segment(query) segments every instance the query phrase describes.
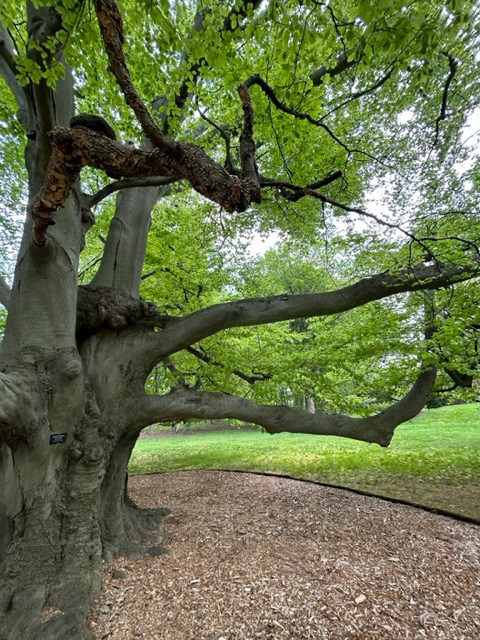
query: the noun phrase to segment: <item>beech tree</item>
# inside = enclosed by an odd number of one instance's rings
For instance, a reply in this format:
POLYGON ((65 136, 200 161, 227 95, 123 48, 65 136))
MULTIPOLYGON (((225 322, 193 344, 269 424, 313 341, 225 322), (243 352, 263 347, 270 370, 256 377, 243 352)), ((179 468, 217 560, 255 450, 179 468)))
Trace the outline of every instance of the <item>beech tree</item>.
MULTIPOLYGON (((342 414, 310 413, 279 405, 266 405, 183 378, 169 388, 177 353, 218 368, 202 342, 232 330, 306 318, 332 316, 399 294, 448 288, 477 275, 475 208, 476 166, 465 164, 469 149, 461 134, 479 94, 474 59, 478 52, 475 3, 465 0, 403 2, 276 0, 184 2, 112 0, 28 0, 25 7, 8 0, 0 8, 0 54, 3 275, 0 280, 0 301, 7 312, 0 358, 0 638, 88 638, 86 618, 91 600, 99 593, 103 561, 116 553, 161 553, 161 519, 167 512, 139 509, 126 493, 127 464, 141 429, 155 422, 196 418, 233 418, 259 424, 272 435, 283 431, 342 436, 387 447, 396 427, 422 409, 436 379, 435 357, 417 358, 418 377, 404 397, 375 415, 353 418, 342 414), (206 215, 216 215, 234 233, 261 229, 307 243, 324 236, 329 219, 343 238, 343 260, 359 269, 340 285, 309 293, 285 293, 240 299, 226 282, 207 283, 212 267, 206 263, 196 294, 188 296, 182 279, 171 280, 166 239, 179 224, 196 244, 196 229, 206 215), (145 384, 154 369, 167 376, 163 394, 146 393, 145 384), (10 287, 9 247, 18 231, 22 235, 10 287), (384 214, 368 208, 369 193, 384 190, 384 214), (176 287, 185 297, 184 308, 166 303, 163 293, 176 287), (153 211, 156 249, 148 241, 153 211), (48 604, 57 614, 46 619, 42 612, 48 604), (95 228, 95 213, 98 217, 106 238, 95 228), (15 223, 24 207, 23 229, 15 223)), ((267 376, 230 367, 243 385, 263 384, 267 376)), ((189 237, 176 239, 187 250, 189 237)))

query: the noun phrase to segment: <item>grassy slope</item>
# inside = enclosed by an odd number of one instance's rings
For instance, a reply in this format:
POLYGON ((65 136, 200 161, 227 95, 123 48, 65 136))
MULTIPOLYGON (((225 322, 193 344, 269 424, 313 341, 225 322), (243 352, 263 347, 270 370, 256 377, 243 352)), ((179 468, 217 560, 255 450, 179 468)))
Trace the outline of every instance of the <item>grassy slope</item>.
POLYGON ((470 516, 480 518, 480 403, 445 407, 428 411, 418 418, 399 427, 389 449, 334 437, 324 437, 288 434, 270 435, 255 431, 225 431, 179 437, 139 440, 130 463, 130 473, 137 474, 185 469, 210 469, 214 468, 277 472, 303 478, 363 489, 379 495, 401 498, 470 516))

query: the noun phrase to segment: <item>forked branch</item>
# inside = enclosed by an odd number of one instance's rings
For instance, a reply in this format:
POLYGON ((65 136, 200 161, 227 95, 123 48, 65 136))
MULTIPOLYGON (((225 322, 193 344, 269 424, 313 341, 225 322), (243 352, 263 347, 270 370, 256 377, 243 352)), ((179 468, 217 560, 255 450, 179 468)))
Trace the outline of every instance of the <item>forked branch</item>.
MULTIPOLYGON (((252 385, 259 381, 265 381, 273 378, 272 374, 252 371, 250 375, 236 369, 231 372, 241 379, 252 385)), ((186 350, 200 360, 215 367, 225 368, 224 364, 217 361, 206 353, 204 349, 199 345, 200 349, 190 346, 186 350)))
POLYGON ((53 148, 43 187, 32 203, 32 213, 34 220, 34 242, 40 246, 45 244, 48 226, 53 224, 53 215, 65 202, 82 168, 89 166, 101 169, 114 178, 145 178, 157 176, 170 177, 172 181, 186 179, 196 191, 211 200, 220 204, 229 212, 245 211, 252 201, 258 201, 258 187, 250 177, 242 178, 229 174, 225 169, 206 154, 201 147, 193 144, 177 143, 177 151, 172 155, 168 149, 157 148, 146 150, 133 148, 119 143, 82 126, 71 128, 57 127, 49 135, 53 148))
POLYGON ((279 99, 274 91, 266 81, 262 79, 259 74, 254 74, 248 78, 244 85, 248 88, 254 85, 259 86, 272 103, 277 109, 298 119, 307 121, 314 125, 323 129, 335 142, 349 153, 359 153, 377 161, 379 160, 367 152, 358 149, 351 148, 340 139, 336 135, 329 126, 324 123, 321 118, 319 119, 313 118, 309 113, 301 112, 286 105, 279 99))

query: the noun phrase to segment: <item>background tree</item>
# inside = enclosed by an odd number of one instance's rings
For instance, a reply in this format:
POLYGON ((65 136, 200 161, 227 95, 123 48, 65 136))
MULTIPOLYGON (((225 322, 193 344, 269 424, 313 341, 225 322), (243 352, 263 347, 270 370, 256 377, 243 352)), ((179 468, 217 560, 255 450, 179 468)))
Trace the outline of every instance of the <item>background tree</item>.
MULTIPOLYGON (((448 287, 476 276, 478 252, 474 194, 475 170, 463 164, 469 149, 462 141, 462 129, 478 98, 476 14, 474 2, 295 2, 201 2, 196 9, 190 2, 122 2, 121 12, 113 0, 36 1, 22 5, 8 0, 0 9, 1 142, 3 242, 0 300, 8 312, 0 359, 0 634, 8 638, 85 638, 87 606, 100 588, 102 560, 116 553, 144 552, 145 535, 159 529, 162 513, 138 509, 125 493, 126 466, 140 430, 153 422, 192 418, 235 418, 259 424, 271 433, 286 431, 339 435, 387 446, 397 425, 413 416, 424 405, 435 379, 434 357, 422 371, 405 397, 376 415, 359 418, 259 404, 241 395, 209 390, 178 371, 185 349, 194 360, 217 368, 203 343, 229 330, 227 371, 249 386, 269 368, 245 371, 231 365, 235 341, 252 340, 245 328, 340 314, 397 294, 448 287), (340 282, 320 280, 321 290, 239 299, 234 283, 237 271, 224 245, 240 234, 276 231, 282 241, 339 243, 334 258, 342 266, 340 282), (172 389, 166 376, 163 395, 146 394, 144 385, 157 364, 178 382, 172 389), (366 210, 366 200, 382 191, 383 215, 366 210), (11 245, 22 234, 10 289, 11 245), (42 610, 49 603, 59 614, 43 621, 42 610), (16 222, 26 208, 25 225, 16 222)), ((300 346, 290 325, 280 338, 300 346)), ((299 376, 299 387, 310 390, 310 383, 299 376)))

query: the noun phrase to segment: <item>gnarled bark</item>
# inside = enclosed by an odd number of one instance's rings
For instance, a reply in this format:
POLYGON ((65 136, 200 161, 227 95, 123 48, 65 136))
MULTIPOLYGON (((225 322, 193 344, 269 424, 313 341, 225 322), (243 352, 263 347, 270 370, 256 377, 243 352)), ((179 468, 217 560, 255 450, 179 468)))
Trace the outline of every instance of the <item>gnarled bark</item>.
POLYGON ((209 199, 222 205, 229 212, 246 210, 252 201, 258 202, 258 185, 249 177, 241 178, 229 174, 225 169, 206 154, 199 146, 188 143, 177 143, 175 154, 167 149, 154 149, 144 150, 128 147, 79 125, 73 128, 57 127, 49 135, 53 150, 43 186, 32 205, 32 213, 34 220, 34 241, 40 246, 45 245, 47 228, 53 223, 53 215, 65 202, 82 168, 90 166, 104 170, 109 176, 117 178, 132 178, 156 176, 163 176, 188 180, 194 189, 209 199))

